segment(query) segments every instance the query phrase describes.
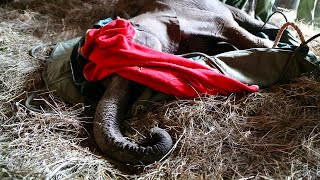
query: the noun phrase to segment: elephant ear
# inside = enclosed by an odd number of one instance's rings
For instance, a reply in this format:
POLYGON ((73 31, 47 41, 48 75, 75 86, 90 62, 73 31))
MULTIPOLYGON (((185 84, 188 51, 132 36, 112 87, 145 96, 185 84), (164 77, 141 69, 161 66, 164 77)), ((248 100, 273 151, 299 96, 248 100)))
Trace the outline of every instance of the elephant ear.
MULTIPOLYGON (((129 19, 130 22, 135 26, 137 30, 141 30, 151 34, 159 40, 161 44, 161 51, 172 54, 175 54, 178 50, 181 39, 181 30, 179 21, 175 10, 167 4, 160 1, 146 1, 143 8, 139 11, 139 15, 136 16, 129 19)), ((155 50, 157 48, 151 47, 155 50)))
POLYGON ((111 81, 108 85, 103 96, 99 102, 95 113, 93 129, 95 140, 101 150, 109 157, 122 163, 131 164, 149 164, 159 160, 171 150, 173 142, 169 134, 164 130, 158 127, 152 128, 150 132, 151 140, 148 145, 144 146, 138 144, 130 141, 122 135, 120 128, 121 122, 121 118, 128 112, 134 101, 135 91, 130 85, 130 81, 119 76, 116 75, 112 77, 111 81))

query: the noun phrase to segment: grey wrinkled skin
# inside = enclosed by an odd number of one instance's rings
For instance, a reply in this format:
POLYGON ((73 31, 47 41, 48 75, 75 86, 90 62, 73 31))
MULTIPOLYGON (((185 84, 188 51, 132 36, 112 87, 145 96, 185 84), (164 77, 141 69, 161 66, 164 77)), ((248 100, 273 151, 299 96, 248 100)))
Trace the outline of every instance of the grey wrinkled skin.
MULTIPOLYGON (((259 38, 254 35, 264 23, 254 19, 243 12, 237 9, 214 0, 182 0, 178 1, 170 0, 161 0, 157 1, 145 0, 144 6, 137 12, 127 14, 137 31, 135 38, 135 42, 154 49, 168 53, 177 54, 198 51, 206 53, 210 55, 219 52, 218 42, 226 42, 235 46, 240 49, 255 47, 269 47, 273 44, 271 41, 259 38)), ((137 92, 131 87, 132 82, 116 75, 113 75, 110 82, 108 83, 104 94, 99 102, 95 113, 93 131, 96 142, 101 150, 109 157, 122 163, 133 164, 149 164, 159 160, 171 150, 173 143, 171 137, 166 131, 157 127, 150 130, 151 141, 151 145, 143 146, 127 140, 121 133, 120 125, 124 115, 127 113, 134 102, 137 92)), ((267 24, 267 28, 273 27, 267 24)))
POLYGON ((93 128, 94 135, 96 142, 101 150, 114 159, 122 163, 135 164, 149 164, 162 158, 172 147, 172 140, 169 134, 163 129, 156 127, 151 129, 150 134, 153 145, 143 147, 126 139, 121 133, 120 126, 122 117, 129 109, 134 100, 132 98, 134 91, 130 88, 129 81, 119 76, 115 75, 112 78, 103 96, 99 102, 96 110, 93 128))

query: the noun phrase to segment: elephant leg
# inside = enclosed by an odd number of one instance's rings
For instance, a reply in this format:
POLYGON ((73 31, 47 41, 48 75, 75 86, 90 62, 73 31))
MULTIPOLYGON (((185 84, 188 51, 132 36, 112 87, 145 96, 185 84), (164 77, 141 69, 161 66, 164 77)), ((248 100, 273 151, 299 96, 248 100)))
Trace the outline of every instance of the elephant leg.
POLYGON ((167 154, 172 147, 172 140, 169 134, 163 129, 156 127, 151 129, 150 133, 152 142, 150 146, 142 146, 130 141, 122 135, 120 128, 121 118, 128 112, 134 101, 133 97, 135 92, 130 85, 131 81, 116 75, 114 75, 108 85, 103 96, 99 102, 95 114, 93 127, 93 131, 96 142, 101 150, 109 157, 122 163, 133 164, 149 164, 161 159, 166 154, 167 154))
POLYGON ((181 31, 181 44, 185 46, 189 43, 188 40, 191 36, 196 38, 201 37, 213 38, 217 42, 227 42, 233 45, 239 49, 244 49, 258 47, 272 47, 273 42, 269 40, 260 38, 254 35, 256 33, 260 30, 264 23, 253 18, 249 16, 240 10, 224 4, 220 4, 220 6, 223 6, 226 11, 225 13, 221 15, 214 12, 210 12, 207 10, 202 10, 191 8, 186 8, 176 9, 177 15, 179 20, 181 31))
POLYGON ((262 28, 265 29, 277 29, 279 28, 271 24, 266 24, 262 21, 258 20, 242 11, 236 8, 229 6, 228 7, 232 14, 234 19, 238 24, 241 27, 245 29, 249 32, 253 34, 257 34, 262 28))
POLYGON ((240 49, 252 48, 263 47, 272 47, 273 43, 274 42, 267 39, 260 38, 254 35, 242 27, 237 23, 234 21, 228 21, 224 20, 223 24, 224 24, 223 30, 221 32, 221 36, 226 42, 230 43, 240 49))

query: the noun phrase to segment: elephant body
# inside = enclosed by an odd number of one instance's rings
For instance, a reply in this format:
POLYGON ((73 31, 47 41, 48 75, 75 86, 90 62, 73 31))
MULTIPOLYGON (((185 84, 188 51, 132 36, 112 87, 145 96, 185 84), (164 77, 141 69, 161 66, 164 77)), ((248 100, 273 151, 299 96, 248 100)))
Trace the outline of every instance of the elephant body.
MULTIPOLYGON (((216 0, 183 0, 179 1, 167 0, 147 0, 144 4, 143 8, 129 19, 136 31, 135 42, 154 49, 168 53, 177 54, 192 52, 196 51, 206 53, 211 55, 230 50, 234 48, 242 49, 254 47, 269 47, 273 44, 271 41, 259 38, 253 35, 258 32, 264 23, 252 18, 240 10, 224 4, 216 0)), ((124 116, 128 111, 139 95, 139 91, 135 89, 132 82, 124 78, 117 75, 113 75, 110 81, 105 79, 106 88, 105 92, 98 104, 95 115, 93 128, 95 140, 102 151, 108 156, 113 159, 123 163, 134 164, 149 164, 159 160, 170 151, 173 143, 169 134, 163 129, 156 127, 151 130, 151 143, 147 146, 143 146, 130 141, 123 137, 120 126, 124 116)), ((267 25, 268 29, 273 26, 267 25)))
MULTIPOLYGON (((254 34, 258 33, 264 23, 253 18, 237 8, 224 4, 217 0, 186 0, 176 1, 168 0, 154 1, 146 0, 143 8, 138 12, 136 16, 129 19, 133 24, 148 32, 160 40, 163 52, 175 54, 180 54, 198 51, 211 55, 226 51, 227 50, 218 50, 222 46, 217 45, 222 42, 227 43, 239 49, 242 49, 256 47, 271 47, 273 43, 267 40, 256 37, 254 34)), ((267 24, 267 28, 271 28, 273 27, 267 24)))

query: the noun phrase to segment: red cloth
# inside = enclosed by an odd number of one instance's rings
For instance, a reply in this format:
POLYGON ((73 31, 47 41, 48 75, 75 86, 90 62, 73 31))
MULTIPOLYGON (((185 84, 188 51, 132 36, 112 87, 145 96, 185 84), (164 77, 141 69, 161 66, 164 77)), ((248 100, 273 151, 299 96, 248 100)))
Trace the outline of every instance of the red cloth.
POLYGON ((202 94, 206 93, 212 95, 221 94, 225 95, 235 92, 254 92, 258 91, 258 86, 248 86, 236 80, 217 72, 209 67, 185 58, 151 49, 133 42, 133 38, 135 34, 135 30, 129 22, 123 19, 118 19, 111 22, 99 29, 92 29, 87 32, 85 45, 81 48, 81 52, 89 61, 84 68, 83 72, 88 81, 98 81, 114 73, 128 79, 142 84, 164 93, 175 95, 176 97, 183 98, 197 97, 202 94))

